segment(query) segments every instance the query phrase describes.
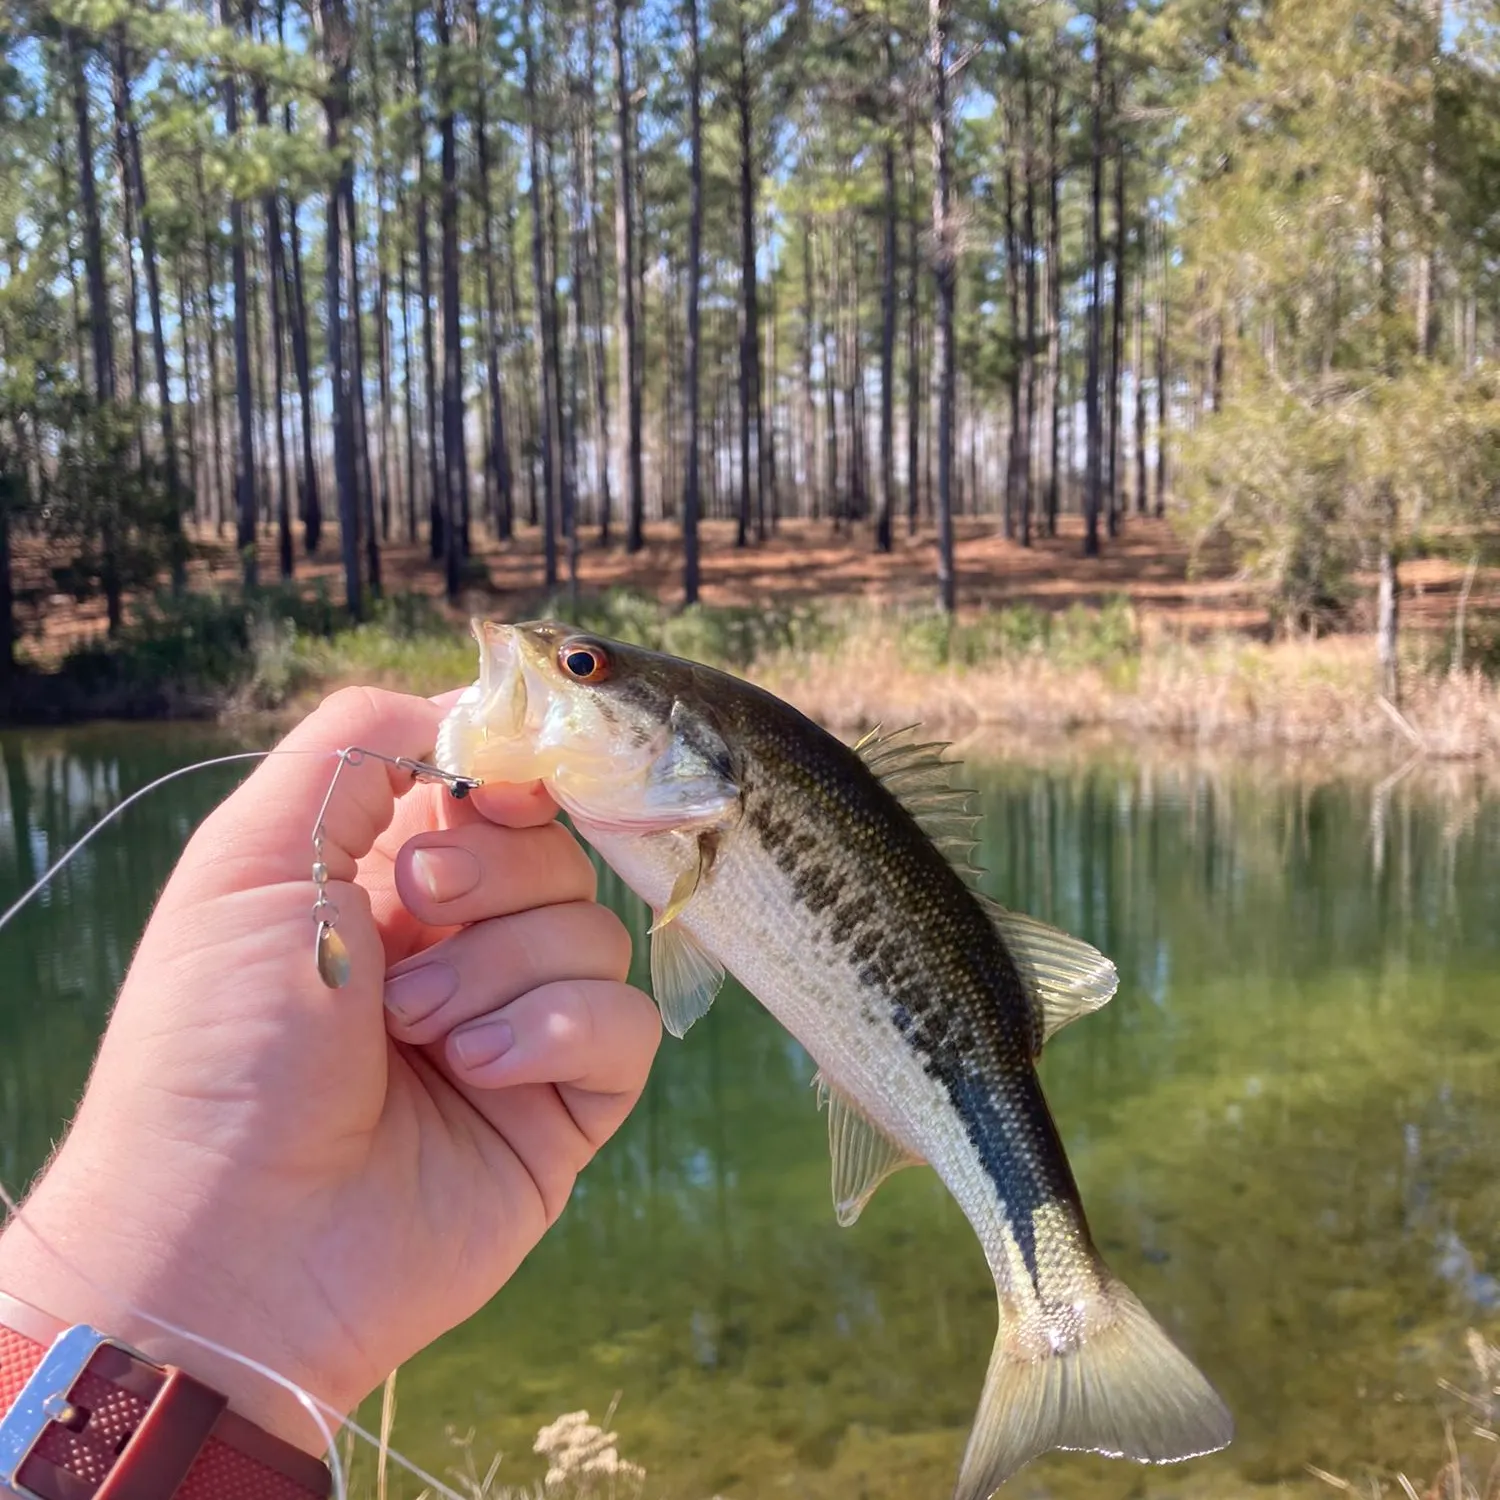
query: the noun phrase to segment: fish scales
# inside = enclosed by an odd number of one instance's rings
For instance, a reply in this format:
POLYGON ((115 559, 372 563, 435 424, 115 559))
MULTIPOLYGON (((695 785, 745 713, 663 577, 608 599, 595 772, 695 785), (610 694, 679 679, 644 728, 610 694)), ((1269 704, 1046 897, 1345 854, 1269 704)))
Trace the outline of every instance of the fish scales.
POLYGON ((979 1236, 997 1286, 1001 1325, 954 1496, 982 1500, 1027 1460, 1050 1448, 1081 1448, 1148 1461, 1173 1461, 1222 1447, 1231 1434, 1230 1417, 1209 1384, 1101 1261, 1089 1235, 1079 1193, 1033 1065, 1047 1032, 1109 998, 1113 971, 1097 953, 1060 934, 984 906, 899 797, 854 752, 769 693, 709 669, 540 622, 523 627, 480 625, 481 677, 446 720, 437 758, 448 770, 501 779, 544 778, 583 836, 656 913, 652 972, 664 1013, 680 1034, 711 1002, 716 973, 727 968, 802 1042, 831 1090, 829 1138, 836 1154, 834 1110, 847 1110, 897 1146, 854 1158, 866 1175, 850 1223, 884 1174, 905 1159, 926 1160, 938 1173, 979 1236), (1103 992, 1073 995, 1049 1018, 1046 972, 1083 952, 1112 977, 1103 992), (998 919, 1013 941, 1032 945, 1025 974, 998 919))
MULTIPOLYGON (((762 892, 769 918, 759 942, 731 972, 759 971, 751 989, 797 1034, 795 991, 809 966, 787 938, 789 916, 800 909, 821 920, 819 948, 831 949, 825 970, 839 979, 826 999, 847 1017, 891 1027, 916 1053, 926 1078, 942 1086, 989 1178, 971 1205, 991 1220, 990 1233, 980 1232, 993 1269, 1010 1279, 1009 1234, 1019 1249, 1038 1302, 1074 1293, 1054 1267, 1044 1292, 1038 1267, 1034 1215, 1043 1204, 1060 1204, 1085 1236, 1079 1196, 1032 1066, 1041 1037, 1019 973, 990 920, 913 818, 852 751, 809 735, 807 722, 769 695, 736 701, 722 730, 738 747, 744 824, 732 862, 757 865, 754 837, 785 879, 780 889, 762 892)), ((949 1182, 968 1167, 943 1160, 947 1136, 932 1141, 931 1088, 924 1088, 894 1111, 889 1130, 949 1182)), ((733 943, 733 926, 745 921, 746 903, 726 893, 694 925, 717 953, 733 943)), ((829 1082, 858 1100, 891 1091, 892 1079, 846 1079, 841 1056, 815 1056, 829 1082)), ((1088 1257, 1079 1255, 1074 1275, 1092 1285, 1088 1257)), ((808 1015, 803 1030, 814 1034, 824 1028, 808 1015)), ((732 882, 728 867, 713 882, 732 882)))

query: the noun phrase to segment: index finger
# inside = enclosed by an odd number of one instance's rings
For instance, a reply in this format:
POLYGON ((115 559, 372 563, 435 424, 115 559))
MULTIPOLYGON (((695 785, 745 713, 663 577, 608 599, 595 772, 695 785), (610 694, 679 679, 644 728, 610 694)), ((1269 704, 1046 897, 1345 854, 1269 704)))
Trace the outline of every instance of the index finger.
POLYGON ((328 698, 293 730, 244 783, 205 821, 191 843, 210 857, 198 873, 199 892, 308 879, 314 830, 321 810, 324 835, 323 859, 333 880, 352 879, 356 864, 391 820, 397 797, 414 785, 410 773, 369 758, 340 763, 337 752, 358 746, 385 755, 421 758, 429 754, 443 710, 423 698, 366 688, 344 688, 328 698), (328 794, 336 770, 338 782, 328 794))
POLYGON ((535 827, 550 821, 557 815, 558 807, 541 780, 524 783, 494 783, 482 785, 470 794, 470 800, 478 812, 489 821, 513 828, 535 827))

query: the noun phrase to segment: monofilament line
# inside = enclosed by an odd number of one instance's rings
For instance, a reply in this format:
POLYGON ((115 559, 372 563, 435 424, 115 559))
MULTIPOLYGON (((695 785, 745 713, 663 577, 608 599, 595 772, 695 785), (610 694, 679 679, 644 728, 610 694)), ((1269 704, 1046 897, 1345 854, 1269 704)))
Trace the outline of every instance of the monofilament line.
POLYGON ((321 754, 329 752, 282 752, 258 750, 234 753, 194 763, 168 772, 134 791, 108 811, 74 843, 17 899, 0 916, 0 930, 4 929, 13 919, 100 831, 137 801, 169 782, 196 771, 249 760, 261 759, 274 753, 310 753, 321 754))

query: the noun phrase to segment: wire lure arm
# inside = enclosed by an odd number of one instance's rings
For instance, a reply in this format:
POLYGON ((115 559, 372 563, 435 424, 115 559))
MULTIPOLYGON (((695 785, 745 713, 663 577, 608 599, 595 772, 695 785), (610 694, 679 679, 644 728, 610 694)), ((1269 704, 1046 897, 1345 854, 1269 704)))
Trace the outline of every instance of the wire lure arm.
POLYGON ((483 783, 478 779, 458 774, 406 756, 392 756, 365 747, 353 746, 337 751, 338 761, 318 813, 311 837, 313 852, 311 871, 315 894, 311 914, 316 925, 315 964, 320 977, 328 988, 343 988, 349 981, 351 969, 347 947, 336 931, 339 914, 338 907, 327 894, 328 869, 324 857, 326 838, 325 818, 340 776, 346 766, 356 766, 367 760, 374 760, 409 773, 414 781, 435 781, 444 784, 454 800, 462 800, 483 783))

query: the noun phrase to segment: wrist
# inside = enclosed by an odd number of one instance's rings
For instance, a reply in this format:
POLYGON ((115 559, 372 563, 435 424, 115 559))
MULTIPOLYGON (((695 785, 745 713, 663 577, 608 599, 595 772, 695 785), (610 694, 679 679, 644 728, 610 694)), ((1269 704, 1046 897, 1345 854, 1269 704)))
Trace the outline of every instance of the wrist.
MULTIPOLYGON (((101 1211, 100 1201, 72 1193, 53 1171, 25 1206, 24 1218, 11 1221, 0 1234, 0 1291, 22 1300, 65 1325, 84 1323, 135 1349, 155 1363, 174 1366, 226 1396, 233 1412, 312 1456, 321 1456, 328 1444, 323 1432, 298 1395, 245 1363, 249 1360, 322 1397, 316 1374, 300 1367, 280 1340, 274 1316, 246 1306, 245 1294, 185 1264, 167 1225, 154 1232, 101 1211)), ((330 1433, 339 1423, 325 1414, 330 1433)))

